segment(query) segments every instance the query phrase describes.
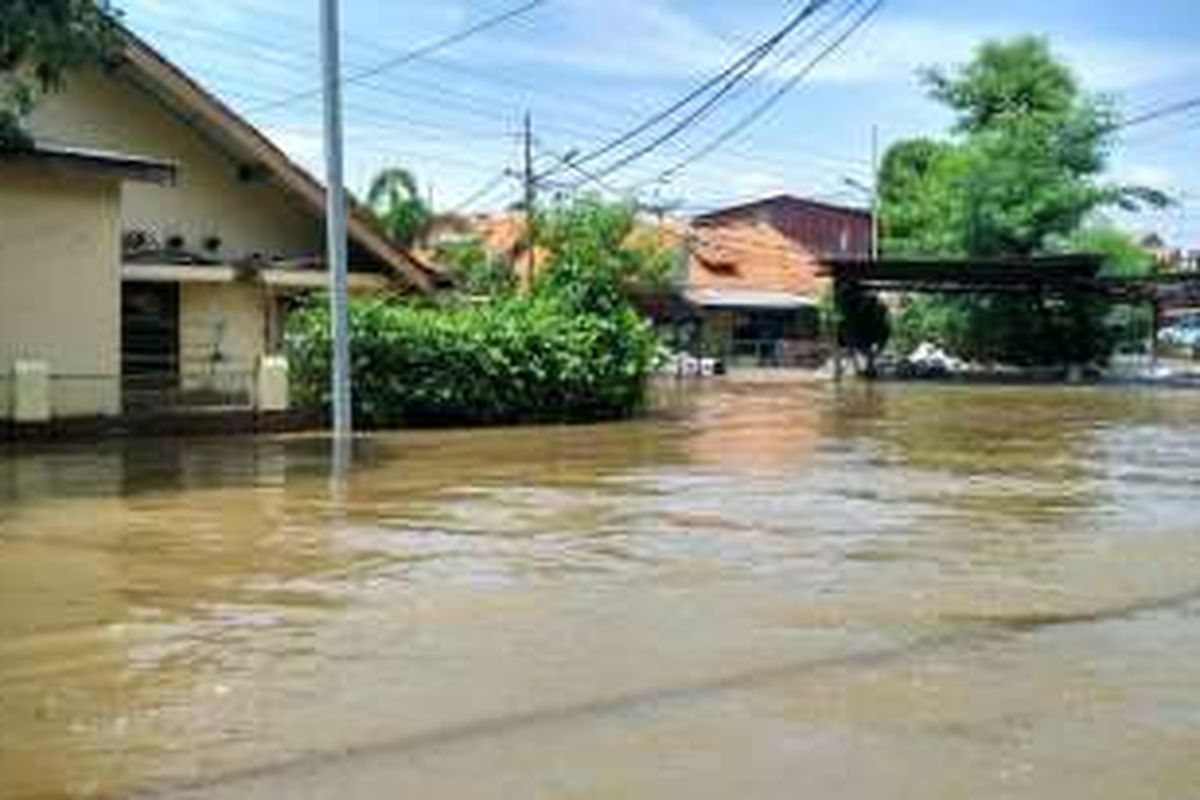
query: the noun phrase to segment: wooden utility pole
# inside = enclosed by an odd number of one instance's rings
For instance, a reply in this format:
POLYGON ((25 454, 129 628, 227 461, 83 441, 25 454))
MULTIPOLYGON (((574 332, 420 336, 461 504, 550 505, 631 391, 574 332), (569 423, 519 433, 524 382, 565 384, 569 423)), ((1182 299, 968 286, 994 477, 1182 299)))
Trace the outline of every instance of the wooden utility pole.
POLYGON ((535 275, 536 263, 536 181, 534 173, 533 156, 533 138, 531 113, 526 112, 524 119, 524 176, 527 253, 526 289, 532 287, 535 275))

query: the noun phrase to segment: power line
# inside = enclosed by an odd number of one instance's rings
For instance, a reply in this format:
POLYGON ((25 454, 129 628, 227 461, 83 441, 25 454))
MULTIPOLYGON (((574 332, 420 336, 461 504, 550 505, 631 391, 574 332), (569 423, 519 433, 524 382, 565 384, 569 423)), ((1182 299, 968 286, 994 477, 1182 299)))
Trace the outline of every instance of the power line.
MULTIPOLYGON (((729 141, 753 125, 812 73, 814 69, 839 49, 881 9, 886 0, 875 0, 849 27, 805 64, 801 69, 764 101, 706 145, 691 153, 663 172, 653 182, 668 179, 679 172, 716 151, 729 141)), ((829 25, 827 30, 839 23, 854 9, 861 6, 865 0, 856 0, 843 13, 829 25)))
POLYGON ((780 29, 761 43, 745 53, 716 75, 695 88, 680 99, 604 145, 574 160, 575 164, 585 164, 603 157, 628 143, 670 118, 713 90, 717 90, 717 94, 704 102, 698 110, 689 114, 682 123, 677 123, 665 134, 658 137, 647 147, 640 148, 636 156, 623 159, 623 166, 655 149, 693 123, 750 73, 785 39, 801 25, 832 0, 811 0, 780 29))
MULTIPOLYGON (((726 85, 696 111, 686 117, 656 139, 604 168, 600 174, 605 177, 625 167, 634 161, 643 157, 690 126, 702 115, 708 113, 726 92, 738 82, 741 78, 732 78, 726 85)), ((815 40, 815 36, 809 40, 815 40)))
MULTIPOLYGON (((532 11, 546 4, 550 0, 530 0, 501 13, 484 19, 459 31, 408 51, 374 66, 345 75, 341 80, 342 85, 360 83, 368 79, 430 55, 532 11)), ((294 93, 256 109, 250 109, 248 113, 255 113, 319 96, 322 91, 318 88, 294 93)))
POLYGON ((466 197, 451 207, 450 213, 460 213, 491 194, 502 185, 513 177, 509 169, 504 169, 466 197))
POLYGON ((1115 131, 1143 125, 1165 118, 1200 109, 1200 96, 1167 105, 1126 119, 1111 126, 1110 130, 1115 131))
POLYGON ((540 151, 550 156, 558 163, 582 176, 585 182, 589 182, 614 195, 623 195, 625 192, 609 184, 601 178, 585 168, 580 166, 573 161, 571 153, 561 154, 553 151, 543 146, 539 139, 535 136, 534 141, 540 151))
MULTIPOLYGON (((379 153, 397 152, 382 131, 393 130, 414 141, 439 141, 434 134, 410 136, 405 130, 380 123, 379 119, 434 131, 442 130, 472 138, 483 136, 507 137, 512 134, 488 131, 466 130, 463 126, 442 124, 393 113, 394 104, 357 104, 352 101, 346 105, 355 112, 354 118, 366 121, 369 130, 351 134, 350 139, 363 142, 365 147, 379 153)), ((429 92, 411 92, 412 81, 406 79, 404 91, 389 85, 375 85, 374 81, 364 81, 360 88, 393 96, 436 102, 444 109, 448 106, 494 122, 497 116, 496 101, 482 95, 471 93, 440 83, 428 83, 429 92), (462 97, 466 102, 449 102, 447 95, 462 97)), ((262 53, 267 39, 252 39, 238 30, 220 31, 220 44, 210 38, 205 52, 218 52, 258 63, 271 63, 294 72, 296 67, 308 63, 304 58, 289 59, 294 53, 289 43, 283 45, 272 37, 275 48, 272 52, 262 53), (249 41, 253 46, 240 49, 228 46, 231 40, 249 41)), ((594 135, 597 130, 616 129, 590 119, 579 126, 544 122, 541 127, 573 135, 586 124, 587 134, 594 135)), ((504 84, 512 83, 499 77, 494 70, 476 70, 456 64, 443 64, 434 58, 424 61, 428 65, 465 72, 504 84)), ((199 34, 204 24, 198 20, 195 25, 177 26, 162 34, 164 44, 169 45, 177 39, 199 34)), ((412 153, 416 158, 493 172, 496 166, 487 167, 478 162, 470 164, 461 159, 453 161, 446 156, 412 153)), ((760 166, 777 163, 764 155, 746 155, 725 151, 729 157, 760 166)), ((250 76, 259 77, 264 72, 248 70, 224 82, 238 86, 253 85, 250 76)), ((262 106, 274 104, 274 100, 256 97, 251 100, 245 92, 237 92, 247 101, 239 104, 243 108, 252 103, 262 106)), ((561 94, 529 85, 530 90, 556 96, 561 94)), ((207 62, 199 65, 201 74, 214 72, 207 62)), ((848 159, 836 159, 841 163, 859 163, 848 159)), ((279 70, 267 70, 265 74, 274 75, 279 70)), ((259 80, 258 85, 266 87, 267 83, 259 80)), ((810 168, 820 166, 806 162, 810 168)), ((218 30, 210 25, 207 30, 218 30)))
MULTIPOLYGON (((439 83, 424 83, 406 79, 403 90, 390 86, 363 83, 359 88, 387 95, 437 103, 441 109, 450 109, 493 121, 497 114, 494 100, 439 83), (428 87, 428 92, 416 92, 413 87, 428 87), (448 95, 462 97, 461 101, 448 100, 448 95)), ((302 59, 290 59, 291 47, 264 54, 257 51, 264 40, 243 36, 240 31, 218 30, 210 26, 208 30, 216 31, 220 36, 220 45, 209 38, 205 48, 260 63, 275 64, 288 69, 307 63, 302 59), (255 46, 252 54, 227 47, 229 39, 249 41, 255 46)), ((417 127, 460 132, 460 128, 414 120, 396 113, 388 106, 370 107, 351 102, 346 105, 356 112, 355 117, 374 120, 386 116, 417 127)), ((543 122, 541 128, 561 132, 568 136, 591 135, 598 130, 619 130, 611 125, 598 124, 590 118, 586 123, 572 124, 543 122)), ((483 76, 501 83, 511 83, 496 76, 493 71, 472 70, 461 65, 450 65, 433 60, 424 62, 430 65, 483 76)), ((769 156, 726 150, 728 158, 761 166, 772 162, 769 156)), ((194 26, 167 31, 159 27, 162 36, 172 41, 201 33, 205 26, 198 23, 194 26)), ((856 166, 858 162, 845 157, 837 158, 814 153, 811 159, 856 166)), ((475 137, 494 134, 463 130, 464 135, 475 137)), ((258 107, 270 105, 275 101, 253 98, 258 107)), ((530 86, 532 90, 557 97, 561 94, 530 86)), ((248 82, 240 72, 235 80, 243 84, 248 82)), ((562 103, 555 103, 554 110, 562 114, 562 103)), ((215 71, 206 65, 202 71, 208 73, 215 71)))

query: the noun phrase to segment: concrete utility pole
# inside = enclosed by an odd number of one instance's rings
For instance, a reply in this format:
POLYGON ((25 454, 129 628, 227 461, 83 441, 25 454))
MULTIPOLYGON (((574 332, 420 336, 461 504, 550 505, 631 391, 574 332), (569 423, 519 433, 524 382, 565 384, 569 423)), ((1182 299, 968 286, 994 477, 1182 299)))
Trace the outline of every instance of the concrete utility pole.
POLYGON ((878 261, 880 257, 881 211, 880 180, 880 155, 878 126, 872 126, 871 139, 871 163, 872 177, 869 185, 855 178, 847 176, 843 178, 843 182, 848 186, 868 196, 870 201, 871 215, 871 237, 870 256, 872 261, 878 261))
POLYGON ((879 133, 878 125, 872 125, 871 142, 872 180, 871 185, 872 211, 872 238, 871 255, 872 261, 876 262, 880 259, 881 245, 880 241, 881 227, 881 189, 879 133))
POLYGON ((331 338, 333 349, 332 370, 333 432, 337 440, 348 440, 353 431, 347 287, 348 258, 347 207, 345 188, 341 88, 339 0, 321 0, 322 53, 327 203, 327 257, 330 273, 331 338))
POLYGON ((536 181, 534 173, 533 156, 533 135, 531 114, 526 112, 524 120, 524 179, 527 247, 527 265, 526 288, 531 288, 535 277, 536 263, 536 227, 536 181))

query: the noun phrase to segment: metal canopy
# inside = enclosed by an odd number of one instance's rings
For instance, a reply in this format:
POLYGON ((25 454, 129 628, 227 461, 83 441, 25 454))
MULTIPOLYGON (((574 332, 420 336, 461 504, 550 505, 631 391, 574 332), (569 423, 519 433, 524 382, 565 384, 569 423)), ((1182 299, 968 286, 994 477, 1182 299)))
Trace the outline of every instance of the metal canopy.
POLYGON ((67 146, 38 141, 32 148, 0 152, 0 163, 35 163, 39 166, 66 175, 80 175, 108 177, 115 180, 141 182, 162 185, 173 185, 177 178, 178 166, 171 162, 122 153, 67 146))
POLYGON ((1072 254, 1011 259, 979 259, 891 258, 883 260, 834 258, 822 261, 821 274, 840 283, 852 283, 866 288, 884 291, 951 293, 1030 293, 1094 291, 1102 264, 1102 256, 1091 254, 1072 254))
POLYGON ((823 260, 820 274, 842 285, 849 284, 872 290, 916 293, 977 294, 1024 294, 1058 296, 1085 294, 1094 295, 1119 303, 1155 303, 1164 308, 1200 306, 1200 273, 1164 275, 1147 278, 1113 278, 1099 276, 1104 256, 1085 253, 994 259, 964 258, 889 258, 880 260, 835 258, 823 260))

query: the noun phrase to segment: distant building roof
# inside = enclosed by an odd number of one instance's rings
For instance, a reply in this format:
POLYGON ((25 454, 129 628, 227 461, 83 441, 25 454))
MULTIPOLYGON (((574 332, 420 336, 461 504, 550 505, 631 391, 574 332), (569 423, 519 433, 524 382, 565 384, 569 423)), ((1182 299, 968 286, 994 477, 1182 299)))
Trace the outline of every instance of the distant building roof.
POLYGON ((753 212, 762 208, 781 205, 805 207, 824 211, 870 219, 871 213, 869 209, 851 206, 846 206, 808 198, 803 198, 789 194, 780 194, 760 199, 746 202, 715 210, 695 217, 695 221, 700 224, 753 212))
POLYGON ((692 290, 715 290, 725 292, 771 292, 799 296, 813 296, 817 289, 817 262, 814 256, 801 248, 771 225, 752 219, 733 219, 725 221, 694 226, 691 232, 691 256, 689 260, 686 287, 692 290))
MULTIPOLYGON (((818 263, 816 255, 799 246, 770 224, 756 219, 722 219, 700 225, 672 219, 655 220, 643 219, 635 227, 625 244, 632 247, 653 247, 678 251, 682 257, 678 285, 686 299, 693 298, 696 304, 710 307, 797 308, 808 304, 818 289, 818 263)), ((524 215, 511 213, 477 218, 474 233, 489 252, 510 260, 525 279, 528 268, 524 215)), ((535 271, 544 268, 548 254, 539 248, 534 257, 535 271)))

